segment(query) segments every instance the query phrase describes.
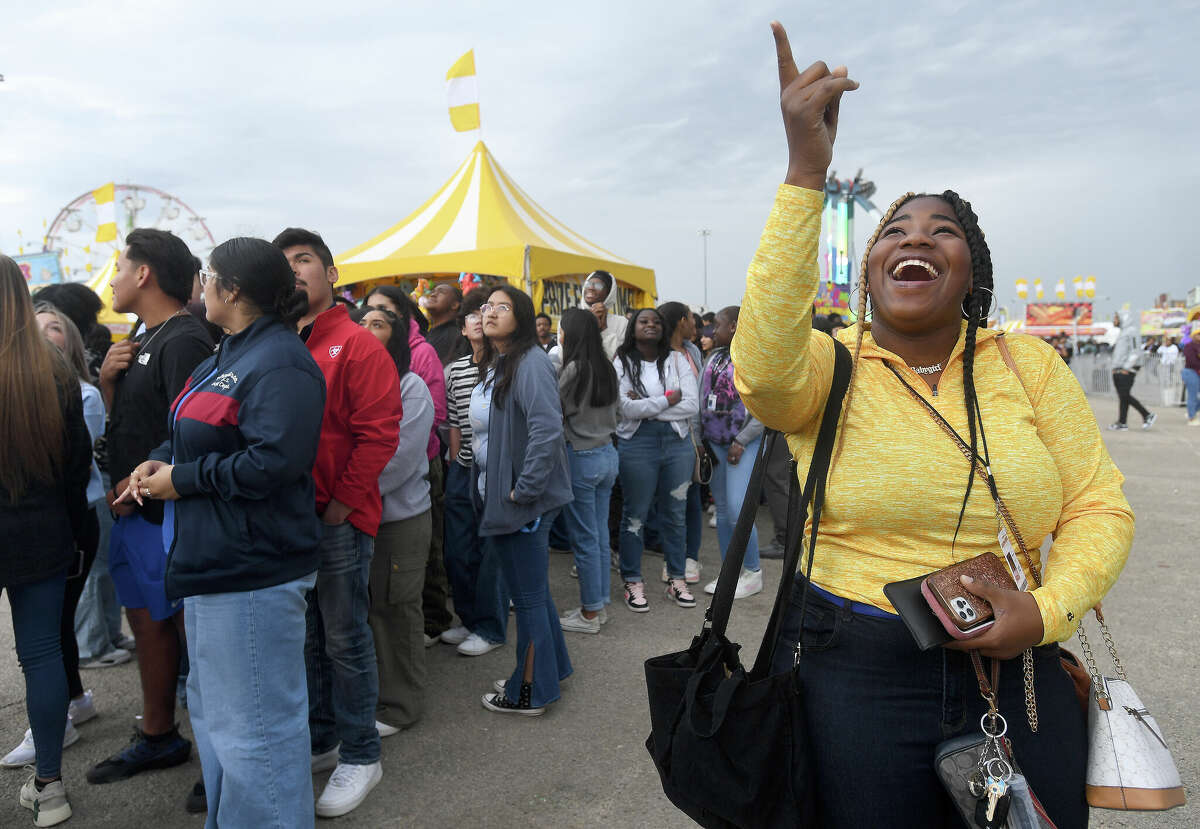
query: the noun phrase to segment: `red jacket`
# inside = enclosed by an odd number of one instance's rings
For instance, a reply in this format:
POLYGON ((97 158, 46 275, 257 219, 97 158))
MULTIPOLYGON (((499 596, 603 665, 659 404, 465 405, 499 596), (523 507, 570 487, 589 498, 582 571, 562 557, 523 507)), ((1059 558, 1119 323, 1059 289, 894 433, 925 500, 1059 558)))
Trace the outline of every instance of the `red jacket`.
POLYGON ((374 336, 351 320, 344 305, 338 303, 317 317, 306 340, 307 347, 325 378, 327 392, 317 456, 313 469, 317 512, 323 512, 333 498, 353 509, 348 521, 364 533, 376 536, 383 508, 377 479, 396 451, 402 408, 398 374, 392 358, 374 336))

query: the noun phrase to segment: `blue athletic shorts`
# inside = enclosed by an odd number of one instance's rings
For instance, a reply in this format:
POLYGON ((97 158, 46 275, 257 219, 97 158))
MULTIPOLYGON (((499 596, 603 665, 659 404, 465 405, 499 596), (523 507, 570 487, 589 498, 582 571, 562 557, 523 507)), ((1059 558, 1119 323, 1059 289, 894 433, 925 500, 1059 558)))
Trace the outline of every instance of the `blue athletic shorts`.
POLYGON ((137 514, 117 518, 110 535, 109 569, 121 605, 127 608, 147 609, 152 619, 159 621, 170 618, 182 608, 182 601, 171 602, 166 597, 164 580, 167 557, 163 546, 161 526, 149 522, 137 514))

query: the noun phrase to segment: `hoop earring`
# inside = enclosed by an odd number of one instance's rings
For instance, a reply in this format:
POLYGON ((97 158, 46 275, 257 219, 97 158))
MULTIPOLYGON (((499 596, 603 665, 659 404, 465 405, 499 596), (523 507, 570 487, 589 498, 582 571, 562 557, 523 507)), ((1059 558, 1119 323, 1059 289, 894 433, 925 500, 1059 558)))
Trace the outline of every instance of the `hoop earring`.
MULTIPOLYGON (((976 287, 973 291, 980 291, 988 293, 989 297, 988 304, 986 309, 981 309, 983 314, 983 319, 985 320, 990 317, 995 305, 995 296, 992 290, 982 287, 976 287)), ((965 304, 962 304, 962 315, 964 319, 969 319, 969 317, 965 304)), ((968 297, 974 294, 972 292, 967 295, 968 297)), ((967 297, 964 297, 964 303, 967 297)))
MULTIPOLYGON (((848 295, 848 310, 855 315, 857 320, 857 304, 855 297, 859 290, 857 282, 855 286, 848 295)), ((873 308, 869 291, 866 294, 867 303, 866 310, 862 321, 869 321, 872 316, 873 308)))

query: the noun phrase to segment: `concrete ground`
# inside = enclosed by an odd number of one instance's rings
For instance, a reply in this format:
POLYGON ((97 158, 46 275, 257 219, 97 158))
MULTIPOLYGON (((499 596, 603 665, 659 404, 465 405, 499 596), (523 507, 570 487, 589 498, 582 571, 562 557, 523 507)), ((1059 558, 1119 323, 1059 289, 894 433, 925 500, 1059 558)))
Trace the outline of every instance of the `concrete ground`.
MULTIPOLYGON (((514 657, 511 645, 479 658, 462 658, 444 644, 429 650, 430 684, 427 716, 417 727, 383 741, 384 780, 358 810, 329 827, 483 827, 520 825, 566 827, 682 827, 692 824, 666 801, 643 743, 649 729, 642 661, 650 656, 685 647, 701 624, 704 603, 691 611, 668 605, 656 590, 651 591, 652 612, 633 615, 616 602, 600 635, 567 634, 575 674, 564 684, 563 699, 541 718, 502 717, 484 711, 478 700, 494 680, 509 675, 514 657)), ((1105 606, 1132 682, 1164 730, 1193 804, 1164 814, 1092 811, 1092 827, 1188 827, 1200 825, 1200 811, 1194 804, 1200 772, 1200 718, 1195 638, 1200 622, 1195 586, 1200 582, 1200 558, 1185 495, 1200 464, 1200 431, 1187 429, 1182 409, 1159 409, 1159 422, 1150 432, 1104 433, 1111 453, 1127 478, 1125 490, 1137 514, 1138 531, 1128 566, 1105 606)), ((201 774, 198 762, 101 787, 85 783, 85 770, 126 742, 140 707, 137 667, 133 664, 84 673, 85 686, 93 689, 101 715, 80 727, 81 739, 64 754, 64 772, 76 817, 67 825, 85 827, 202 827, 203 818, 183 812, 184 797, 201 774)), ((0 600, 0 753, 18 744, 26 727, 23 683, 14 652, 10 614, 6 600, 0 600)), ((751 662, 772 600, 767 593, 736 603, 730 636, 746 644, 745 662, 751 662)), ((0 769, 0 827, 32 825, 31 816, 16 803, 23 772, 0 769)), ((577 582, 569 577, 570 556, 551 555, 551 588, 561 612, 578 603, 577 582)), ((705 582, 718 570, 715 531, 706 528, 702 558, 705 582)), ((1114 420, 1115 398, 1092 399, 1102 426, 1114 420)), ((779 578, 779 562, 764 563, 769 593, 779 578)), ((661 560, 648 555, 646 576, 655 579, 661 560)), ((770 526, 764 509, 759 528, 770 526)), ((318 792, 327 775, 315 779, 318 792)))

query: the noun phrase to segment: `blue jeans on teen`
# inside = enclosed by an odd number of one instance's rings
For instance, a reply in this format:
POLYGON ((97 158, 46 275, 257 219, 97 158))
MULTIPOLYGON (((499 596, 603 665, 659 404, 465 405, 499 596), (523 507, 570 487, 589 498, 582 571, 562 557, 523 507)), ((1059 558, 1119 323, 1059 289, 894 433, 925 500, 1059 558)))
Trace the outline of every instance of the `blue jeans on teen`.
POLYGON ((325 753, 340 743, 339 761, 352 765, 368 765, 380 760, 380 739, 374 723, 378 692, 378 672, 373 637, 368 623, 370 562, 373 554, 373 538, 346 522, 335 526, 323 524, 321 559, 314 588, 307 599, 305 659, 306 664, 312 753, 325 753))
POLYGON ((75 632, 81 662, 94 659, 114 650, 116 641, 121 637, 121 608, 109 570, 108 562, 110 537, 113 524, 113 518, 105 499, 101 498, 89 505, 96 510, 100 531, 100 537, 95 559, 86 580, 75 614, 75 632))
POLYGON ((61 647, 61 619, 66 581, 64 574, 38 582, 16 585, 0 585, 7 592, 11 610, 17 655, 25 680, 25 703, 36 751, 36 773, 42 780, 60 777, 63 739, 67 721, 68 688, 61 647))
MULTIPOLYGON (((761 436, 746 445, 739 463, 735 465, 728 462, 727 457, 730 446, 713 443, 712 448, 717 458, 710 487, 716 507, 719 549, 723 561, 737 519, 741 511, 756 457, 761 443, 761 436)), ((744 558, 743 567, 750 570, 760 570, 760 561, 757 528, 752 527, 744 558)))
POLYGON ((662 548, 670 577, 684 579, 686 551, 686 504, 694 466, 695 453, 689 438, 679 436, 669 422, 644 419, 632 438, 618 440, 619 471, 623 495, 623 504, 620 541, 620 571, 625 582, 642 582, 643 528, 652 502, 656 505, 661 531, 662 548))
POLYGON ((490 547, 499 560, 515 609, 517 636, 515 669, 506 682, 505 693, 510 701, 517 703, 525 674, 526 659, 532 644, 533 650, 532 706, 539 707, 556 701, 560 696, 559 683, 573 672, 556 608, 550 593, 548 575, 549 559, 548 542, 549 528, 557 514, 556 510, 543 516, 536 530, 483 537, 484 547, 490 547))
POLYGON ((582 608, 589 611, 599 611, 610 602, 611 578, 607 520, 612 489, 618 473, 619 463, 617 451, 610 443, 594 449, 576 451, 568 444, 568 456, 572 479, 573 501, 562 508, 578 574, 582 608))
POLYGON ((1200 408, 1200 373, 1193 369, 1187 368, 1182 369, 1182 378, 1186 391, 1187 413, 1189 420, 1195 418, 1200 408))
POLYGON ((471 470, 452 460, 447 465, 444 506, 444 562, 450 585, 454 609, 464 627, 491 643, 506 642, 509 597, 497 556, 481 540, 477 533, 478 522, 471 493, 471 470))
POLYGON ((185 620, 191 664, 187 685, 188 708, 202 769, 208 808, 206 828, 227 827, 313 827, 314 811, 304 659, 304 624, 306 596, 316 581, 315 573, 289 582, 259 590, 193 596, 185 599, 185 620))
MULTIPOLYGON (((811 745, 818 748, 819 762, 814 764, 820 826, 836 827, 885 826, 918 829, 963 826, 932 766, 936 745, 955 736, 980 734, 980 719, 986 710, 968 654, 943 648, 920 652, 899 616, 878 617, 835 604, 810 592, 803 635, 804 650, 799 666, 811 745), (888 780, 888 785, 864 786, 870 780, 888 780)), ((1034 648, 1034 682, 1040 716, 1038 733, 1031 733, 1026 716, 1021 658, 1002 663, 997 706, 1006 719, 1015 756, 1030 785, 1059 829, 1084 829, 1088 824, 1085 784, 1087 753, 1086 719, 1075 696, 1073 683, 1060 665, 1058 645, 1034 648)), ((774 654, 773 672, 790 671, 799 630, 799 579, 774 654)))

